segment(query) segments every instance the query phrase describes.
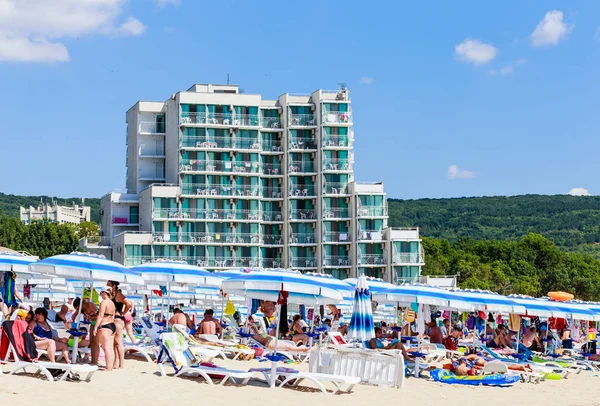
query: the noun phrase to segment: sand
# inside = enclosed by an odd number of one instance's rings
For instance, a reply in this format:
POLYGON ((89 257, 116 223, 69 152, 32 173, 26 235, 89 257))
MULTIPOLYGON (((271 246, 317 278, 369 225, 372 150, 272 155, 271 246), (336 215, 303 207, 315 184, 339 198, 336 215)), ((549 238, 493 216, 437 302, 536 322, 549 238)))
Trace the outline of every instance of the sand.
MULTIPOLYGON (((326 395, 308 388, 298 389, 270 389, 259 381, 252 381, 245 387, 229 385, 225 387, 205 384, 201 378, 187 378, 161 377, 155 364, 131 358, 126 364, 126 369, 109 372, 101 370, 94 375, 91 382, 48 382, 32 376, 0 376, 0 404, 31 404, 49 406, 78 404, 105 405, 182 405, 199 404, 214 406, 225 405, 248 406, 260 405, 297 406, 330 405, 342 402, 346 405, 395 405, 399 404, 459 406, 470 405, 578 405, 600 405, 600 375, 585 372, 562 381, 549 381, 538 384, 517 384, 510 388, 471 387, 441 384, 425 379, 409 378, 404 389, 396 389, 363 385, 357 385, 352 394, 326 395)), ((218 360, 219 365, 240 369, 269 366, 257 361, 228 361, 218 360)), ((293 368, 307 368, 297 365, 293 368)), ((165 365, 170 374, 171 368, 165 365)))

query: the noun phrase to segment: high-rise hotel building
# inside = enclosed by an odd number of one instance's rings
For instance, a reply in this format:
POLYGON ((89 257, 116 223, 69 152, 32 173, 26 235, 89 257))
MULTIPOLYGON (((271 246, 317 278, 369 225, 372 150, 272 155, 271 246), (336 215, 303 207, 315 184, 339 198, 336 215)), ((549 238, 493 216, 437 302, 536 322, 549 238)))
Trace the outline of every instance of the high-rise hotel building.
POLYGON ((101 203, 103 241, 110 249, 112 259, 127 265, 134 265, 160 258, 178 259, 211 270, 243 267, 286 268, 309 272, 323 272, 342 278, 364 274, 396 282, 417 280, 424 260, 418 229, 388 229, 387 202, 382 183, 359 183, 354 180, 353 164, 354 118, 348 91, 316 91, 309 95, 283 94, 276 100, 263 100, 261 95, 241 93, 237 85, 196 84, 186 91, 174 94, 165 102, 137 102, 127 113, 127 162, 126 193, 112 192, 104 196, 101 203))

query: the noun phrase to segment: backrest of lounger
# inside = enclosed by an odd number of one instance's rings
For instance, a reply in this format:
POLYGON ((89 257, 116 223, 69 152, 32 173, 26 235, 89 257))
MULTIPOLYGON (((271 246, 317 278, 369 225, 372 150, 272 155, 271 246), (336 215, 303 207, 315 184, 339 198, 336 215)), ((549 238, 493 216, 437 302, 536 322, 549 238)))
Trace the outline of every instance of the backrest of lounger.
POLYGON ((196 363, 196 358, 190 349, 186 339, 181 333, 175 332, 170 333, 163 333, 161 336, 161 340, 163 347, 168 353, 172 361, 174 362, 176 369, 186 366, 190 366, 196 363))

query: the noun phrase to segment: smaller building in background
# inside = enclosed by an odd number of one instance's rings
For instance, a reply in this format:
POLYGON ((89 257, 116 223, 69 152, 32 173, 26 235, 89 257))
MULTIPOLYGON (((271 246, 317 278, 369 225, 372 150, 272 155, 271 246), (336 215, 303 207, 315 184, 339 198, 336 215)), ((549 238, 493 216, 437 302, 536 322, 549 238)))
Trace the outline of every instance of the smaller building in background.
POLYGON ((79 224, 83 222, 89 222, 91 210, 89 206, 81 206, 77 205, 69 206, 61 206, 53 202, 50 204, 41 204, 36 207, 31 206, 28 208, 20 207, 20 219, 22 223, 27 224, 37 221, 47 221, 62 224, 70 223, 73 224, 79 224))

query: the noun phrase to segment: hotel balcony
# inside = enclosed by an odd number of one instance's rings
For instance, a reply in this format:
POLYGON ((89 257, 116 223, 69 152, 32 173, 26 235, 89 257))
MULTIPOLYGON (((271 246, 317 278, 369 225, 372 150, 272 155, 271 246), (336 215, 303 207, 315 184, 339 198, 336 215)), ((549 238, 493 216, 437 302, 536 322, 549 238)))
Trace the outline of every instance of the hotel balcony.
POLYGON ((283 152, 281 142, 278 140, 263 140, 261 144, 262 144, 262 152, 265 153, 276 153, 278 154, 283 152))
POLYGON ((282 222, 282 215, 281 211, 262 211, 261 215, 263 216, 261 218, 263 222, 282 222))
POLYGON ((289 127, 316 127, 316 122, 313 114, 290 114, 290 118, 289 127))
POLYGON ((314 221, 317 219, 317 215, 314 209, 308 209, 310 210, 304 209, 305 210, 299 209, 291 209, 289 213, 289 219, 291 220, 306 221, 314 221))
POLYGON ((357 217, 361 218, 387 217, 387 212, 385 206, 360 206, 357 211, 357 217))
POLYGON ((200 267, 211 268, 217 268, 219 269, 236 267, 258 267, 260 262, 259 262, 258 258, 244 257, 231 258, 231 257, 214 257, 209 258, 198 258, 196 264, 196 265, 200 267))
POLYGON ((383 234, 382 230, 362 230, 357 233, 357 240, 363 242, 379 242, 383 241, 383 234))
POLYGON ((290 233, 290 241, 289 239, 290 244, 297 245, 314 245, 317 243, 316 240, 314 233, 290 233))
POLYGON ((139 134, 148 135, 166 135, 166 127, 164 122, 158 121, 142 121, 139 123, 138 130, 139 134))
POLYGON ((358 266, 385 266, 386 262, 384 254, 359 254, 358 257, 358 266))
POLYGON ((393 265, 424 265, 425 263, 423 252, 419 253, 415 252, 413 253, 394 253, 392 257, 392 261, 393 265))
POLYGON ((215 232, 191 232, 189 233, 181 233, 180 235, 179 242, 186 243, 201 243, 214 245, 215 244, 237 245, 238 244, 260 244, 260 239, 258 234, 248 233, 215 232))
POLYGON ((282 199, 282 188, 280 187, 262 187, 262 198, 265 199, 278 199, 276 200, 282 199))
POLYGON ((283 245, 283 239, 281 235, 273 234, 263 234, 261 238, 262 239, 262 243, 263 245, 274 246, 279 246, 283 245))
POLYGON ((162 231, 164 232, 153 232, 152 235, 152 240, 153 242, 164 243, 177 243, 179 240, 179 236, 178 232, 166 232, 162 231))
POLYGON ((352 166, 348 159, 342 159, 324 158, 322 168, 326 172, 352 172, 352 166))
POLYGON ((327 125, 352 125, 352 112, 325 111, 322 116, 322 124, 327 125))
POLYGON ((348 219, 350 218, 350 212, 348 208, 329 208, 325 207, 323 210, 323 219, 325 220, 348 219))
POLYGON ((211 137, 201 136, 187 136, 183 135, 181 139, 180 148, 191 149, 231 149, 235 148, 234 143, 234 138, 230 137, 225 137, 215 136, 211 137))
POLYGON ((305 173, 312 174, 316 173, 315 164, 311 161, 293 161, 289 164, 288 169, 290 174, 297 173, 305 173))
POLYGON ((112 217, 111 222, 112 226, 122 226, 126 227, 128 226, 135 227, 139 226, 139 217, 137 216, 119 216, 117 215, 112 217))
POLYGON ((262 259, 261 263, 263 268, 280 268, 282 264, 282 262, 281 258, 278 258, 274 259, 262 259))
POLYGON ((316 197, 315 189, 314 186, 310 185, 292 185, 294 184, 290 185, 289 195, 290 197, 303 198, 312 198, 316 197))
POLYGON ((348 231, 342 232, 336 232, 330 231, 332 232, 325 231, 323 234, 322 242, 325 243, 348 244, 351 242, 350 239, 350 234, 348 231))
POLYGON ((294 139, 290 139, 288 147, 290 151, 310 151, 317 150, 317 146, 314 140, 310 139, 296 138, 294 139))
POLYGON ((260 167, 258 162, 242 161, 231 161, 209 160, 182 160, 180 167, 180 172, 194 172, 217 173, 255 174, 259 174, 261 172, 260 167))
POLYGON ((234 114, 232 120, 232 126, 249 127, 258 127, 261 123, 258 114, 234 114))
POLYGON ((289 261, 289 265, 291 268, 300 269, 312 269, 317 268, 317 262, 315 258, 313 257, 292 257, 289 261))
POLYGON ((233 115, 230 113, 213 113, 199 112, 195 113, 189 112, 190 113, 183 112, 185 113, 181 113, 179 124, 183 126, 191 126, 195 125, 210 126, 216 125, 217 126, 232 126, 232 119, 233 115))
POLYGON ((282 130, 281 121, 279 117, 263 117, 260 119, 261 127, 262 127, 261 131, 269 130, 274 131, 280 131, 282 130))
POLYGON ((323 262, 323 266, 326 267, 351 267, 351 261, 349 257, 345 256, 331 256, 327 255, 324 260, 323 262))
POLYGON ((253 198, 258 198, 261 194, 261 188, 257 186, 246 185, 242 186, 230 185, 224 185, 216 184, 218 185, 202 184, 182 184, 182 195, 195 196, 220 197, 253 198))
POLYGON ((333 195, 337 196, 342 195, 348 195, 348 184, 346 183, 326 182, 323 188, 323 194, 326 195, 333 195))
POLYGON ((325 135, 321 145, 325 149, 347 149, 351 148, 350 138, 346 135, 325 135))
POLYGON ((282 163, 278 162, 276 163, 263 163, 260 165, 261 171, 264 176, 283 176, 281 164, 282 163))

